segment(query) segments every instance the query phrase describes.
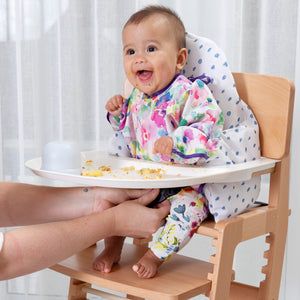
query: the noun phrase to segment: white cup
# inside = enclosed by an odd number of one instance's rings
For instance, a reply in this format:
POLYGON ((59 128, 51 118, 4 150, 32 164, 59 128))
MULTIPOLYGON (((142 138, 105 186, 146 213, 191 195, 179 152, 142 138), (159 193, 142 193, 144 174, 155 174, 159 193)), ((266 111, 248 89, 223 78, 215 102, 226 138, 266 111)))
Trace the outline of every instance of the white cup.
POLYGON ((70 141, 54 141, 45 145, 42 154, 42 165, 41 169, 43 170, 59 172, 68 173, 80 174, 81 170, 81 156, 78 145, 74 142, 70 141))

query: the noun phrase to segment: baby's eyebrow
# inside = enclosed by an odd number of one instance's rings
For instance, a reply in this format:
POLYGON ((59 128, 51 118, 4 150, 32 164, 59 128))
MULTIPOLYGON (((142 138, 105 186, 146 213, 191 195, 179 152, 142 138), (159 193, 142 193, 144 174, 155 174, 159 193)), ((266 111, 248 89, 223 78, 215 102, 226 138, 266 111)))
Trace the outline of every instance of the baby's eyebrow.
POLYGON ((129 44, 123 46, 123 50, 128 49, 126 48, 130 48, 133 47, 129 44))
MULTIPOLYGON (((148 45, 153 43, 159 46, 162 43, 158 40, 154 39, 148 39, 150 40, 145 40, 144 43, 146 45, 148 45)), ((123 47, 123 52, 126 49, 130 48, 134 48, 134 44, 130 44, 132 43, 128 44, 125 44, 123 47)))
POLYGON ((152 44, 150 43, 159 44, 157 45, 161 44, 158 40, 152 39, 150 40, 148 40, 147 39, 146 44, 152 44))

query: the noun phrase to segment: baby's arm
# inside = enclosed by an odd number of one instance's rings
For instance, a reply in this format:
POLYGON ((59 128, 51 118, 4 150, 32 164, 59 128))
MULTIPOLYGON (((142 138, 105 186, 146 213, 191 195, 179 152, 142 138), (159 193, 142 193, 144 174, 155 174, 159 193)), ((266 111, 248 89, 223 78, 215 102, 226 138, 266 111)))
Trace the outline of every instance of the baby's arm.
POLYGON ((200 163, 210 158, 217 152, 220 136, 223 129, 223 115, 208 87, 204 83, 197 79, 193 84, 191 93, 185 104, 181 117, 180 126, 171 134, 174 144, 172 157, 176 163, 177 162, 188 164, 200 163))
POLYGON ((122 95, 116 95, 109 99, 105 107, 108 112, 113 116, 115 117, 119 117, 122 111, 122 107, 124 102, 125 104, 126 100, 122 95))

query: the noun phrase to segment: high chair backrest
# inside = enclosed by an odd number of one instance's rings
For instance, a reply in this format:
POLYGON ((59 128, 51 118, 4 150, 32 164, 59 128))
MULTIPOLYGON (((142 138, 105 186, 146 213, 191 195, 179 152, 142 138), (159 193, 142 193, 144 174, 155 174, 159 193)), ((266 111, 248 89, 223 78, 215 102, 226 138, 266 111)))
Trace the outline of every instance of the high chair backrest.
POLYGON ((293 99, 295 90, 294 85, 291 80, 286 78, 274 77, 270 77, 262 75, 239 73, 234 73, 234 77, 237 84, 237 89, 240 96, 251 108, 255 112, 255 116, 259 124, 261 152, 263 156, 275 159, 281 159, 289 153, 290 149, 291 129, 292 123, 290 118, 293 113, 293 107, 290 103, 293 99), (258 83, 264 81, 265 85, 260 84, 258 83), (283 95, 289 95, 289 98, 284 97, 283 95))

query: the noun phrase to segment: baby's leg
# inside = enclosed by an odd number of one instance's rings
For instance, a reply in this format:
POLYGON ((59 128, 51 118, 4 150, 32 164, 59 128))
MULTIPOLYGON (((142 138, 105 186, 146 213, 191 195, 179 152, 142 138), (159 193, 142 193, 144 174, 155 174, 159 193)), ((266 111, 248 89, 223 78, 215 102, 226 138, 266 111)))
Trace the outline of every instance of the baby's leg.
MULTIPOLYGON (((113 264, 117 263, 119 262, 124 241, 125 237, 114 236, 105 239, 105 248, 101 253, 101 254, 97 256, 93 263, 93 268, 96 270, 103 272, 108 273, 111 271, 113 264)), ((113 206, 115 205, 107 201, 108 208, 113 206)))
POLYGON ((185 188, 178 194, 169 198, 171 202, 171 207, 170 214, 157 242, 153 245, 139 261, 133 266, 133 270, 142 278, 150 278, 155 276, 160 265, 165 261, 169 259, 173 252, 177 252, 190 240, 200 223, 207 217, 208 211, 205 205, 205 197, 201 194, 189 188, 185 188))
POLYGON ((103 272, 108 273, 111 271, 113 264, 118 263, 121 257, 121 253, 124 241, 124 237, 113 236, 106 239, 105 240, 105 248, 99 256, 97 256, 93 263, 93 268, 96 270, 103 272))
POLYGON ((138 277, 147 279, 155 276, 159 267, 163 262, 163 260, 159 258, 155 255, 151 249, 148 249, 146 253, 144 255, 137 263, 133 265, 132 269, 137 273, 138 277))

